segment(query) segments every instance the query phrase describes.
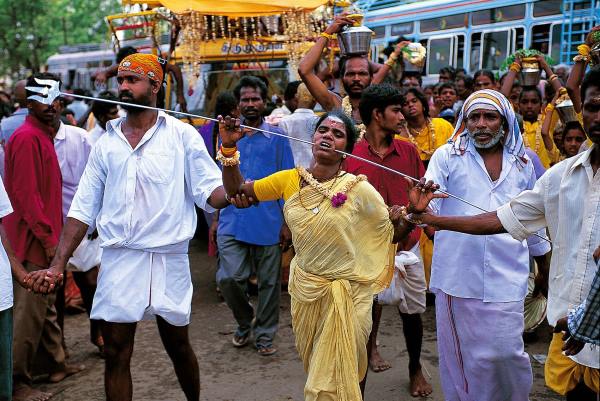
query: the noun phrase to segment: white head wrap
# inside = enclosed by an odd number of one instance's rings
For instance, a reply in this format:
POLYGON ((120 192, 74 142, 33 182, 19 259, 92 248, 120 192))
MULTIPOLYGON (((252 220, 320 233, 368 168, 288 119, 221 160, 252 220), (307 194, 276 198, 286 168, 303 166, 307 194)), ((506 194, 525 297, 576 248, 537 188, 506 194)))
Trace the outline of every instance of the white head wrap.
POLYGON ((499 92, 494 90, 484 89, 475 92, 468 97, 464 103, 457 119, 455 131, 449 142, 453 144, 453 149, 456 154, 464 154, 468 144, 471 139, 467 132, 465 122, 468 116, 472 111, 480 109, 490 110, 494 110, 500 113, 506 120, 508 124, 508 132, 504 144, 509 153, 513 154, 522 165, 527 163, 525 156, 525 148, 516 117, 511 104, 507 98, 499 92))

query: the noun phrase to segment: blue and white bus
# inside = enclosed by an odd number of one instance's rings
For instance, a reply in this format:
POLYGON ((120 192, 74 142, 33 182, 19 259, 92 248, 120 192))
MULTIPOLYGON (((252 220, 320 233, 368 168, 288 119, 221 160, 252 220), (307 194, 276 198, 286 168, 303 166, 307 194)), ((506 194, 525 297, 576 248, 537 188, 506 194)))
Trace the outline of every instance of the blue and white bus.
POLYGON ((373 54, 375 61, 389 43, 401 37, 420 43, 427 48, 427 59, 423 75, 436 76, 441 68, 449 65, 456 68, 463 68, 471 74, 480 69, 499 70, 501 63, 514 51, 523 48, 537 49, 548 55, 557 62, 568 63, 576 53, 576 46, 584 41, 586 33, 594 26, 600 24, 600 0, 419 0, 415 1, 381 0, 359 0, 359 4, 365 13, 365 24, 374 31, 373 54))

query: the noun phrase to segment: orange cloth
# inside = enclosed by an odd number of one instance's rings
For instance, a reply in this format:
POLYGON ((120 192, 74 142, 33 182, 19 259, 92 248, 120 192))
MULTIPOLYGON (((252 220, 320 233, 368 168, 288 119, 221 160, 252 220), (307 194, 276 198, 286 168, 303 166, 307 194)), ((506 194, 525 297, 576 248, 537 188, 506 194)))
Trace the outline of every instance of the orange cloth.
POLYGON ((132 72, 147 77, 152 80, 162 82, 164 75, 162 67, 157 56, 150 54, 137 53, 128 56, 123 59, 119 65, 118 70, 119 72, 124 71, 132 72))

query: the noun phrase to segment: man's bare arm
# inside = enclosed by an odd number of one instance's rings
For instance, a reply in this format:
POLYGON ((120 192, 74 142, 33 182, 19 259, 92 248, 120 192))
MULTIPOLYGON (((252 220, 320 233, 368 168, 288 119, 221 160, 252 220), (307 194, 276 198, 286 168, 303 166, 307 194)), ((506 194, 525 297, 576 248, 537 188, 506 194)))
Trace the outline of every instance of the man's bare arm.
POLYGON ((417 215, 421 219, 423 223, 433 227, 437 230, 444 230, 460 232, 475 235, 490 235, 503 233, 507 232, 503 226, 495 211, 472 216, 439 216, 431 214, 427 214, 417 215))

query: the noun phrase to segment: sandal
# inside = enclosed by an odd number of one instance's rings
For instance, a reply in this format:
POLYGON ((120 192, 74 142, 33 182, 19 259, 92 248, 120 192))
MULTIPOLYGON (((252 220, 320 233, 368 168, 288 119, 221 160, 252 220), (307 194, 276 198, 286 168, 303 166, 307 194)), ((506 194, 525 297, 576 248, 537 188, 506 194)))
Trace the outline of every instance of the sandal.
POLYGON ((256 345, 258 354, 262 356, 269 356, 273 355, 277 353, 277 348, 271 344, 270 345, 264 344, 258 344, 256 345))
POLYGON ((232 343, 234 347, 239 348, 246 346, 248 342, 249 338, 249 332, 245 335, 241 336, 236 333, 233 337, 232 339, 232 343))

